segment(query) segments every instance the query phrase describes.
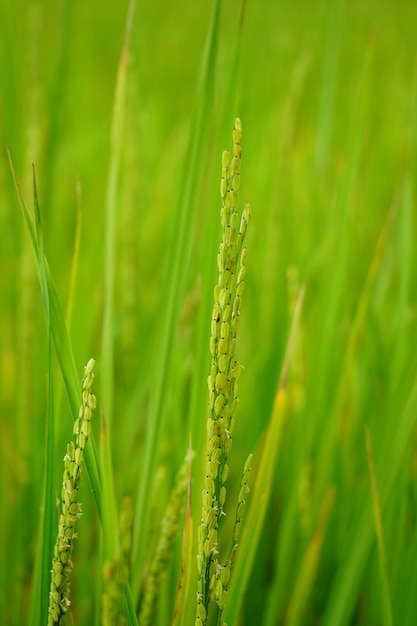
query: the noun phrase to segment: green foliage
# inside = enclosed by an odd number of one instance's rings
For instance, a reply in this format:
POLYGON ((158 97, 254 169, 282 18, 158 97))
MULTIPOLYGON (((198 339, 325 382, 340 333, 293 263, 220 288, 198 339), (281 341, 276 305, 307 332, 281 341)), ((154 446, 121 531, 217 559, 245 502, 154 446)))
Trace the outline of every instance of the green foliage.
MULTIPOLYGON (((416 620, 417 549, 416 432, 417 401, 416 166, 417 112, 415 54, 416 6, 409 2, 275 2, 151 3, 112 4, 2 1, 0 11, 0 131, 13 159, 12 176, 6 150, 0 155, 0 326, 0 497, 0 614, 5 624, 46 624, 53 548, 58 528, 57 499, 61 499, 62 460, 80 410, 82 365, 95 355, 97 409, 85 454, 85 474, 78 490, 83 509, 72 556, 70 624, 101 624, 105 594, 108 622, 136 624, 170 496, 179 492, 176 477, 190 444, 194 451, 191 476, 181 482, 182 518, 162 574, 158 568, 154 624, 194 624, 196 617, 198 531, 207 458, 206 435, 213 287, 217 282, 216 256, 221 235, 220 156, 238 115, 243 123, 241 189, 253 209, 245 243, 249 251, 236 357, 242 367, 227 481, 227 503, 218 549, 226 558, 237 529, 233 503, 245 499, 228 593, 222 617, 230 626, 287 624, 309 626, 414 624, 416 620), (33 195, 31 162, 36 164, 37 188, 33 212, 27 202, 33 195), (250 453, 254 454, 251 473, 241 471, 250 453)), ((219 581, 230 575, 225 559, 219 581)))

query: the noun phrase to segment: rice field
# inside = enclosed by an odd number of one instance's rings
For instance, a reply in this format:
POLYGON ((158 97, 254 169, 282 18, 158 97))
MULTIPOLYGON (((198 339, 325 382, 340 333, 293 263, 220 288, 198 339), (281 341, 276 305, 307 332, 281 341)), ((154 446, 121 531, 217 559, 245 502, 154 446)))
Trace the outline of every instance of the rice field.
POLYGON ((0 9, 0 264, 1 268, 0 345, 0 618, 6 624, 229 626, 413 626, 417 621, 417 233, 416 207, 417 127, 417 8, 412 1, 281 0, 150 3, 88 3, 3 0, 0 9))

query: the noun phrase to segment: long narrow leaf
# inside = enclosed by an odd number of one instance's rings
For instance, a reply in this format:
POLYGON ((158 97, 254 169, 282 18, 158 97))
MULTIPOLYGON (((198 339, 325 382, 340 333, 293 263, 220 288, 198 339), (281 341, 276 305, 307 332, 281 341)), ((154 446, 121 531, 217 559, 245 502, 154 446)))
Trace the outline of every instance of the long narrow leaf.
POLYGON ((312 590, 314 580, 316 575, 322 546, 330 513, 335 499, 335 491, 334 487, 329 487, 324 499, 320 513, 316 530, 308 546, 301 564, 299 573, 290 602, 286 622, 290 626, 298 626, 302 624, 307 620, 306 609, 309 596, 312 590))
MULTIPOLYGON (((65 385, 74 422, 78 418, 79 406, 79 396, 80 390, 79 377, 61 306, 46 257, 45 258, 45 274, 48 287, 49 298, 51 330, 58 360, 65 385)), ((101 517, 101 489, 96 445, 92 433, 85 455, 86 467, 99 514, 101 517)), ((34 255, 37 270, 40 278, 40 262, 35 229, 30 215, 23 198, 11 158, 10 153, 8 153, 10 165, 21 208, 29 235, 34 255)))
POLYGON ((387 563, 383 529, 382 514, 377 482, 376 478, 371 438, 368 427, 365 430, 365 437, 369 470, 372 494, 372 501, 376 534, 378 547, 382 587, 382 598, 383 609, 382 613, 384 626, 392 626, 393 622, 392 609, 387 570, 387 563))
POLYGON ((184 523, 182 543, 179 581, 178 584, 172 626, 185 626, 186 610, 190 586, 191 574, 194 570, 193 565, 193 534, 192 497, 192 450, 190 441, 189 456, 189 467, 188 490, 187 506, 184 523))
POLYGON ((230 590, 230 597, 234 599, 227 611, 227 621, 232 624, 236 623, 255 559, 258 545, 270 497, 273 474, 277 459, 283 426, 287 410, 287 376, 295 335, 297 331, 304 295, 304 287, 299 294, 295 311, 280 379, 270 420, 264 437, 263 448, 255 457, 260 458, 250 500, 249 511, 243 529, 242 536, 236 560, 236 568, 230 590))
POLYGON ((101 438, 100 453, 102 486, 106 496, 103 504, 103 559, 111 559, 115 557, 118 545, 117 522, 117 509, 113 477, 111 449, 111 432, 114 404, 114 338, 113 334, 114 322, 114 299, 116 252, 116 221, 119 177, 122 149, 126 93, 126 86, 129 44, 135 5, 135 0, 131 0, 127 16, 124 41, 119 63, 115 91, 111 132, 110 162, 108 179, 105 220, 105 289, 102 336, 102 374, 101 378, 102 418, 106 425, 100 431, 107 434, 101 438))
POLYGON ((135 602, 138 599, 146 549, 146 540, 149 523, 149 502, 152 489, 161 438, 164 427, 167 411, 168 390, 173 361, 172 354, 189 268, 192 235, 197 207, 197 201, 204 169, 208 143, 214 88, 214 72, 217 43, 218 20, 220 0, 214 0, 212 19, 203 58, 188 146, 174 219, 175 229, 172 234, 169 259, 169 274, 164 292, 165 302, 161 312, 161 328, 160 341, 156 360, 158 367, 155 372, 155 383, 152 391, 144 460, 138 485, 138 500, 134 533, 133 558, 135 565, 135 576, 132 583, 135 602))
POLYGON ((55 502, 54 439, 53 382, 52 337, 51 331, 49 297, 46 276, 42 227, 37 195, 35 173, 33 168, 33 186, 36 230, 35 235, 35 241, 39 258, 39 264, 41 288, 44 307, 47 339, 47 360, 48 366, 46 432, 45 444, 46 448, 46 461, 44 470, 42 515, 37 547, 33 584, 29 614, 29 624, 34 626, 47 621, 49 588, 50 580, 50 570, 52 561, 55 514, 55 502))
MULTIPOLYGON (((42 623, 46 623, 48 610, 49 598, 50 572, 53 552, 54 528, 56 524, 55 505, 55 441, 53 375, 53 360, 52 347, 53 343, 51 326, 49 293, 46 272, 46 268, 41 217, 37 193, 35 171, 33 167, 33 188, 36 230, 38 250, 40 277, 42 296, 44 305, 47 337, 48 387, 46 442, 45 485, 43 509, 44 509, 43 526, 43 536, 40 546, 42 550, 40 619, 42 623)), ((35 589, 33 593, 38 593, 35 589)))
MULTIPOLYGON (((363 575, 364 566, 372 546, 373 535, 372 512, 372 506, 367 495, 359 508, 361 516, 357 524, 352 530, 350 540, 346 541, 344 553, 343 566, 339 569, 330 591, 326 613, 323 622, 323 626, 345 626, 350 623, 355 601, 363 575)), ((406 449, 416 422, 417 408, 417 379, 410 393, 404 410, 396 422, 396 431, 394 437, 390 437, 386 442, 386 446, 382 448, 376 463, 376 475, 379 475, 380 495, 380 504, 382 512, 387 503, 403 460, 406 449), (390 458, 390 463, 386 463, 386 458, 390 458)))

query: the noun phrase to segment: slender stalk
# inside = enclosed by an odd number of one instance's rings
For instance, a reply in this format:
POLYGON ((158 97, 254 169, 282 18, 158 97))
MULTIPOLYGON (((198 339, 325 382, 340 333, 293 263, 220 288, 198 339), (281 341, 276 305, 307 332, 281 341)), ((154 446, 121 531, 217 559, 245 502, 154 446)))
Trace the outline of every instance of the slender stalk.
POLYGON ((208 446, 205 478, 202 496, 202 515, 198 533, 198 551, 197 558, 198 572, 196 626, 208 624, 209 602, 213 595, 221 610, 224 605, 228 589, 222 585, 218 557, 218 533, 219 521, 224 512, 226 496, 226 482, 229 470, 228 459, 231 448, 234 425, 234 413, 238 402, 237 387, 241 366, 235 358, 236 341, 239 323, 241 300, 243 294, 246 268, 247 249, 243 247, 250 211, 249 204, 245 205, 239 220, 238 206, 240 177, 242 125, 240 119, 236 117, 233 135, 233 146, 232 159, 228 151, 223 152, 220 194, 222 199, 221 220, 223 235, 217 259, 219 272, 218 282, 214 290, 214 305, 212 314, 210 348, 212 360, 211 371, 208 378, 209 396, 209 415, 207 423, 208 446))
POLYGON ((58 533, 55 545, 52 563, 51 580, 48 616, 48 626, 65 624, 67 614, 70 603, 70 575, 73 565, 71 559, 74 539, 76 538, 75 527, 77 519, 81 516, 81 505, 78 500, 78 494, 84 450, 91 430, 91 423, 92 413, 96 406, 96 399, 90 390, 94 379, 93 368, 95 363, 95 359, 90 359, 85 368, 85 374, 83 382, 82 401, 78 419, 75 421, 73 429, 75 440, 68 443, 67 450, 64 460, 64 468, 61 501, 61 511, 59 519, 58 533))

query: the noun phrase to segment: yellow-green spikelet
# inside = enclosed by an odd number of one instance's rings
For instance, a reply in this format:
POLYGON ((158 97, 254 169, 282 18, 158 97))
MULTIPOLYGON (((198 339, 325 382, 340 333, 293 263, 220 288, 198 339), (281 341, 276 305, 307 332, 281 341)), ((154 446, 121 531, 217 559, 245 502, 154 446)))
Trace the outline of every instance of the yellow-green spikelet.
POLYGON ((101 622, 102 626, 125 626, 127 623, 124 607, 124 591, 129 579, 129 567, 132 539, 133 503, 129 497, 123 497, 122 504, 119 520, 119 529, 120 545, 118 554, 115 560, 104 562, 103 571, 104 590, 102 600, 102 613, 101 622))
POLYGON ((48 615, 48 626, 64 624, 69 604, 70 578, 72 567, 71 555, 72 555, 73 540, 76 536, 75 531, 75 524, 81 513, 81 506, 78 500, 78 489, 81 476, 81 466, 83 458, 83 453, 91 428, 91 421, 92 413, 96 406, 96 399, 90 390, 94 379, 93 367, 96 361, 91 358, 85 368, 85 375, 83 381, 82 402, 77 420, 75 421, 73 431, 75 440, 68 443, 67 450, 64 460, 64 466, 61 503, 61 511, 59 519, 58 531, 52 563, 50 593, 48 615))
POLYGON ((228 472, 227 460, 231 447, 231 438, 234 426, 234 412, 238 401, 237 392, 237 382, 242 368, 235 358, 236 339, 238 330, 241 300, 244 288, 247 252, 243 245, 251 209, 246 203, 240 217, 238 210, 240 178, 242 126, 240 119, 236 118, 233 133, 233 145, 232 156, 228 150, 222 153, 222 173, 220 185, 222 204, 220 215, 223 234, 217 258, 219 274, 218 281, 214 289, 214 302, 211 324, 210 349, 212 360, 210 373, 208 377, 209 399, 209 414, 207 424, 207 457, 205 482, 202 497, 202 517, 198 534, 198 551, 197 560, 199 576, 198 580, 196 626, 206 625, 208 617, 208 606, 211 594, 210 583, 215 577, 217 558, 217 534, 219 518, 223 512, 226 496, 225 484, 228 472))
POLYGON ((166 571, 168 565, 172 557, 173 546, 178 535, 180 527, 180 520, 186 505, 191 458, 188 454, 177 475, 175 483, 161 524, 161 528, 154 556, 153 556, 146 579, 144 592, 138 621, 140 626, 149 626, 155 622, 155 613, 161 581, 166 571))

